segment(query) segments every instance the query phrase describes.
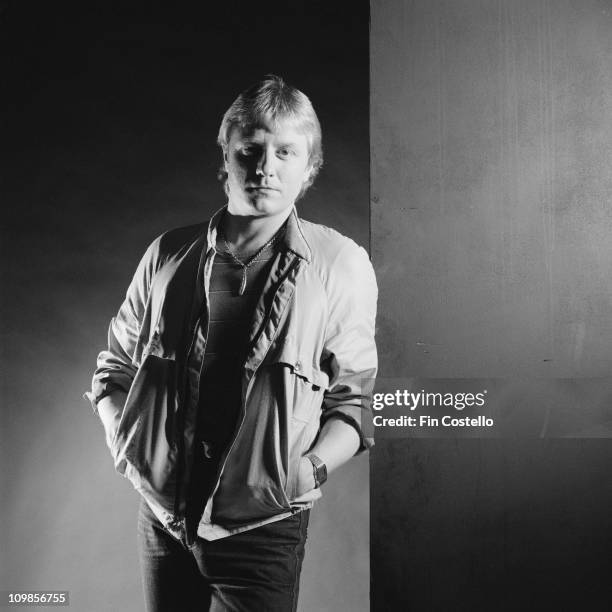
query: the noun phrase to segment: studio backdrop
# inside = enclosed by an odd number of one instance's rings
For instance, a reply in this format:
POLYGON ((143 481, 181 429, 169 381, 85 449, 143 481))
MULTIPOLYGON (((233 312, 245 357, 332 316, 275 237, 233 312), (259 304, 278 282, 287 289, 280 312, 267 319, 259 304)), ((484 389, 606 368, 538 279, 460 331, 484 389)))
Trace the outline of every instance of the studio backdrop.
MULTIPOLYGON (((322 123, 325 164, 314 186, 298 205, 300 216, 334 227, 368 249, 369 227, 368 176, 368 3, 297 2, 256 5, 247 2, 197 3, 153 8, 150 3, 3 3, 2 22, 2 119, 3 284, 2 449, 3 482, 2 589, 68 589, 73 610, 94 612, 143 609, 136 549, 137 493, 114 470, 100 421, 82 395, 89 386, 98 351, 104 347, 109 320, 117 311, 139 260, 150 241, 166 230, 204 221, 226 202, 217 174, 222 159, 216 140, 221 118, 238 93, 268 73, 277 74, 309 95, 322 123)), ((367 610, 369 597, 368 458, 365 454, 329 478, 323 499, 312 513, 301 587, 301 610, 367 610)))

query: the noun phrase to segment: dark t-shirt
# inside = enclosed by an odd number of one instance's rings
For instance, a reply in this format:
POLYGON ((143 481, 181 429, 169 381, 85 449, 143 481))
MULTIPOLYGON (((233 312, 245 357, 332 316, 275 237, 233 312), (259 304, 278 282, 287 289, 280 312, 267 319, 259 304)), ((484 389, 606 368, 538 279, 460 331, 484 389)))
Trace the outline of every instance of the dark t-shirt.
POLYGON ((207 340, 200 384, 198 420, 188 515, 193 527, 197 528, 205 503, 215 483, 221 456, 232 440, 240 410, 242 366, 245 360, 249 329, 256 304, 261 294, 277 250, 273 246, 266 249, 247 269, 247 280, 244 295, 238 295, 243 276, 243 269, 228 253, 221 251, 216 254, 211 274, 209 293, 210 314, 207 340))

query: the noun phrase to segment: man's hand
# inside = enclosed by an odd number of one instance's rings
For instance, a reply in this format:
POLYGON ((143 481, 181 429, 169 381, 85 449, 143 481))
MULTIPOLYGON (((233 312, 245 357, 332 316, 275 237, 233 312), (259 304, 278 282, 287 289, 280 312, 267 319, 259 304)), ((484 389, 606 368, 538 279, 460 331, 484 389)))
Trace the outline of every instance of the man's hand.
POLYGON ((301 456, 300 462, 298 470, 297 485, 296 497, 299 497, 315 488, 315 484, 314 471, 312 463, 306 456, 301 456))

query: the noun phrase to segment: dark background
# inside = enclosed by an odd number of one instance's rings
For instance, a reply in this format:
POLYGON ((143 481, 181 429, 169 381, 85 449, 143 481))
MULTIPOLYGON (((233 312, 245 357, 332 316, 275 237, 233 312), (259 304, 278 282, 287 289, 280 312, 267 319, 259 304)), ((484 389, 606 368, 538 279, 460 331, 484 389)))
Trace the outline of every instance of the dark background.
MULTIPOLYGON (((120 304, 138 260, 151 240, 167 229, 204 220, 226 200, 216 177, 221 158, 215 140, 223 113, 241 90, 271 71, 309 94, 322 122, 326 162, 318 180, 299 206, 301 216, 335 227, 368 248, 368 2, 214 3, 52 2, 1 3, 2 145, 2 353, 2 515, 2 589, 70 589, 72 607, 78 611, 141 610, 140 580, 135 549, 137 494, 114 473, 99 421, 81 395, 89 386, 97 354, 105 342, 108 323, 120 304)), ((313 513, 302 583, 302 610, 367 610, 369 585, 367 456, 362 456, 331 477, 323 499, 313 513)))
MULTIPOLYGON (((549 378, 548 393, 542 400, 555 412, 570 403, 571 380, 609 377, 606 383, 581 381, 579 387, 589 389, 572 421, 578 439, 514 439, 378 440, 371 458, 372 602, 376 611, 612 610, 612 439, 612 422, 589 431, 588 414, 612 373, 612 3, 606 0, 373 0, 371 4, 371 134, 372 256, 381 290, 378 342, 382 377, 508 379, 549 378)), ((508 400, 511 408, 539 401, 534 392, 508 400)), ((528 429, 526 418, 516 430, 528 429)))

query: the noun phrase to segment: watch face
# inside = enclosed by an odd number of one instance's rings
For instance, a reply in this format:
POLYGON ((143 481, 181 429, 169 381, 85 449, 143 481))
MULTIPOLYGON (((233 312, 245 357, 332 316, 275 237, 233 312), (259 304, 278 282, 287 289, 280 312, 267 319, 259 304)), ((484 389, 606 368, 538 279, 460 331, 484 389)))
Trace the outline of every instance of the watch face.
POLYGON ((323 462, 319 468, 317 468, 317 469, 319 485, 322 485, 327 479, 327 470, 326 466, 323 462))

